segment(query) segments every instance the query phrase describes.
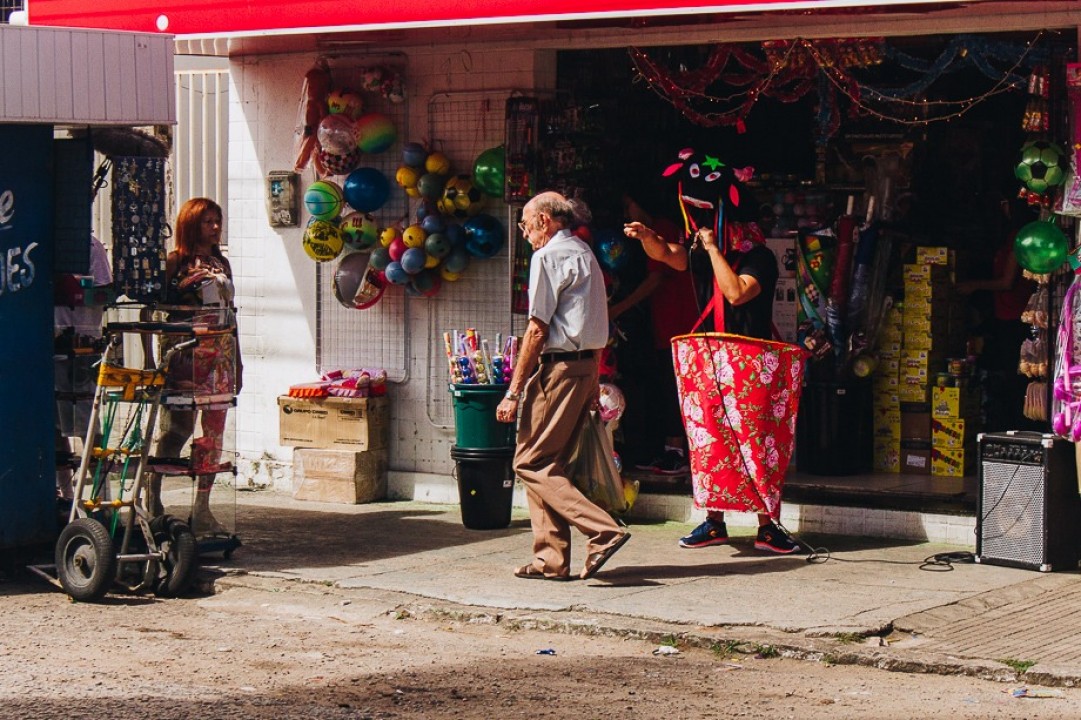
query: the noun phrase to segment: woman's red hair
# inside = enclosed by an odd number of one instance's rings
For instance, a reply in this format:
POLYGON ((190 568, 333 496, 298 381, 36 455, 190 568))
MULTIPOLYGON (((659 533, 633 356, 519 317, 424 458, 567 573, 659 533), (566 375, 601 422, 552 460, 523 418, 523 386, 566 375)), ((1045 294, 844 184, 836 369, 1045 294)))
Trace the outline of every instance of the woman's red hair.
MULTIPOLYGON (((177 215, 175 231, 175 250, 182 264, 195 256, 195 250, 202 232, 201 225, 203 215, 208 211, 214 211, 223 221, 223 215, 221 207, 213 201, 207 198, 191 198, 184 203, 177 215)), ((220 249, 216 243, 211 250, 215 256, 222 257, 220 249)))

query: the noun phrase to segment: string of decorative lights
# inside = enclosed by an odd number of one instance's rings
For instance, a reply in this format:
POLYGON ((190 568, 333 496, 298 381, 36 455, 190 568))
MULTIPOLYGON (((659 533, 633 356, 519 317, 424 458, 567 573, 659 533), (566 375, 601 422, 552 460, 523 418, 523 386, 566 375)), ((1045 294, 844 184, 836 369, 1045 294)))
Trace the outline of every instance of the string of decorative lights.
POLYGON ((673 105, 688 120, 703 127, 735 126, 741 133, 754 106, 764 96, 786 103, 796 102, 814 89, 818 95, 819 143, 827 141, 840 127, 839 93, 851 104, 847 112, 854 117, 863 114, 902 125, 924 125, 958 118, 993 96, 1023 88, 1026 82, 1016 71, 1046 63, 1047 52, 1037 47, 1043 31, 1023 45, 992 40, 971 34, 954 37, 934 61, 923 60, 891 47, 884 39, 852 39, 772 41, 761 43, 762 57, 739 45, 716 45, 701 68, 670 72, 640 49, 632 47, 628 51, 640 81, 645 81, 653 92, 673 105), (990 89, 970 97, 954 99, 927 99, 924 95, 941 76, 972 66, 995 83, 990 89), (859 80, 853 73, 886 63, 923 75, 917 80, 901 88, 881 88, 859 80), (713 95, 707 90, 718 82, 735 90, 727 95, 713 95), (1012 63, 1005 71, 995 70, 995 63, 1012 63))

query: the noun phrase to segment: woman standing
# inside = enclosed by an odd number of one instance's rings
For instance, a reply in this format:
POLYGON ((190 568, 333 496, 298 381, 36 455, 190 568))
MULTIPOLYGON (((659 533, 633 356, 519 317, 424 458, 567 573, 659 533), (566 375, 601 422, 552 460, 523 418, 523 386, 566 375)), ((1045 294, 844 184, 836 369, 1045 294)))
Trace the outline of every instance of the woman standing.
MULTIPOLYGON (((220 248, 223 216, 219 205, 207 198, 191 198, 181 207, 176 220, 175 247, 166 260, 167 303, 183 307, 170 311, 170 321, 190 322, 199 329, 200 339, 195 347, 174 356, 168 370, 168 386, 170 390, 190 395, 204 405, 197 410, 179 410, 163 407, 156 457, 179 458, 188 439, 192 439, 191 466, 197 476, 195 501, 192 510, 191 527, 196 536, 230 534, 210 512, 209 497, 220 462, 223 435, 229 407, 242 386, 242 367, 236 333, 232 271, 220 248), (196 412, 200 415, 201 436, 193 439, 196 412)), ((154 514, 161 514, 160 476, 151 483, 154 514)), ((162 343, 162 352, 186 338, 166 335, 162 343)))

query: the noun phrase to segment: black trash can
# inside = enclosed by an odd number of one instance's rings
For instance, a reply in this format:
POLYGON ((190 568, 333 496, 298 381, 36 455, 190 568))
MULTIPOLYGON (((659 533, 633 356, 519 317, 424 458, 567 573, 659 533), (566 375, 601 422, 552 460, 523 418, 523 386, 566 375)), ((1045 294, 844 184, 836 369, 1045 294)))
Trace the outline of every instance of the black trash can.
POLYGON ((511 521, 514 485, 512 463, 514 447, 492 448, 463 448, 452 445, 450 453, 456 464, 455 471, 459 492, 462 521, 466 528, 479 530, 507 528, 511 521))
POLYGON ((839 476, 870 473, 873 467, 873 387, 871 381, 807 382, 802 390, 797 425, 797 467, 800 472, 825 476, 839 476))

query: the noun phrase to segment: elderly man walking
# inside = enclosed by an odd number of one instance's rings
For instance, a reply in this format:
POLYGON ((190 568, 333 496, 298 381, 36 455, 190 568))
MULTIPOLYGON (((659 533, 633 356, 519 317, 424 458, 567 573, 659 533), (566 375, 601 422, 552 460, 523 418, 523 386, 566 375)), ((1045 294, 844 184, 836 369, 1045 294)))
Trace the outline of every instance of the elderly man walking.
POLYGON ((516 577, 531 579, 570 580, 571 526, 588 537, 585 565, 578 576, 583 579, 591 578, 631 536, 615 522, 610 515, 585 497, 568 476, 566 468, 578 435, 598 390, 598 360, 608 336, 607 303, 600 267, 590 248, 570 231, 580 222, 576 205, 556 192, 544 192, 531 199, 524 207, 519 228, 535 252, 531 260, 529 287, 529 320, 506 396, 496 409, 498 421, 512 422, 522 404, 513 469, 525 484, 533 533, 533 560, 515 570, 516 577))

